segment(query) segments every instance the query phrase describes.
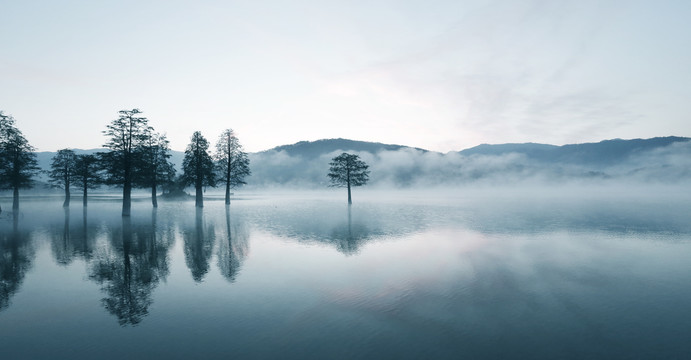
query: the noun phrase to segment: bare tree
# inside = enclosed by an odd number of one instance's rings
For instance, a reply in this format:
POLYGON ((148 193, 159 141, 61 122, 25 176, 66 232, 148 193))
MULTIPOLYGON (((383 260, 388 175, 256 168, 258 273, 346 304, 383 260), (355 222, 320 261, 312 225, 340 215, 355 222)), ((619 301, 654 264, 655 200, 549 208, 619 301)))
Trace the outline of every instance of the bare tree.
POLYGON ((112 121, 102 133, 109 138, 105 146, 113 151, 102 154, 102 160, 104 164, 104 168, 107 172, 107 179, 109 183, 122 186, 123 188, 123 197, 122 216, 129 216, 131 209, 131 193, 136 163, 136 149, 146 140, 150 133, 150 127, 148 127, 148 120, 144 117, 140 117, 141 111, 137 108, 130 110, 120 110, 118 119, 112 121))
POLYGON ((13 190, 13 210, 18 210, 19 206, 19 188, 29 188, 33 186, 33 177, 39 170, 36 159, 35 149, 30 145, 20 130, 15 127, 15 119, 11 116, 0 113, 0 187, 13 190))
POLYGON ((249 167, 249 160, 240 143, 237 137, 232 129, 225 129, 221 135, 216 145, 216 152, 214 156, 219 174, 219 180, 225 184, 225 204, 230 205, 230 189, 245 184, 244 178, 251 174, 249 167))
POLYGON ((190 143, 187 147, 183 161, 183 173, 181 179, 185 185, 195 185, 196 196, 195 207, 203 207, 202 187, 207 186, 215 186, 214 162, 208 153, 209 143, 198 130, 193 135, 190 143))
POLYGON ((75 174, 76 156, 74 151, 70 149, 60 149, 52 159, 50 171, 48 173, 50 182, 59 187, 64 188, 65 194, 65 199, 62 207, 69 207, 70 203, 70 188, 75 174))
POLYGON ((328 175, 330 179, 332 187, 347 187, 348 195, 348 205, 352 204, 351 191, 351 187, 361 186, 366 184, 369 179, 369 174, 368 165, 359 159, 359 156, 346 153, 342 153, 342 154, 332 159, 330 166, 330 171, 328 175))

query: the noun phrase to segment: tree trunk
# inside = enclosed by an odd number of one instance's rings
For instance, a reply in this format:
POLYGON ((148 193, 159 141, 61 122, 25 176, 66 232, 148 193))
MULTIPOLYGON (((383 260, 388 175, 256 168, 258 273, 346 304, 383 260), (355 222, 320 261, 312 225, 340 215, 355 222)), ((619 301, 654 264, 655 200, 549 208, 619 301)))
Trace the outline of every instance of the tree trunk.
POLYGON ((226 181, 225 199, 225 204, 228 205, 230 204, 230 187, 229 180, 227 183, 226 181))
POLYGON ((83 206, 86 207, 87 205, 87 185, 85 182, 83 189, 83 206))
POLYGON ((69 207, 70 203, 70 198, 69 181, 65 186, 65 199, 63 205, 63 207, 69 207))
POLYGON ((153 184, 152 187, 152 205, 155 209, 156 208, 158 207, 157 202, 157 193, 156 184, 153 184))
POLYGON ((350 205, 352 204, 351 191, 350 182, 347 183, 348 199, 348 204, 350 205))
POLYGON ((15 211, 19 209, 19 189, 16 185, 13 190, 13 211, 15 211))
POLYGON ((352 203, 351 193, 350 178, 350 165, 347 165, 346 170, 346 179, 348 195, 348 205, 351 205, 352 203))
POLYGON ((130 156, 130 152, 126 151, 124 155, 124 170, 123 193, 123 197, 122 216, 130 216, 131 212, 131 197, 132 181, 130 156))
POLYGON ((195 206, 200 208, 203 207, 203 200, 202 187, 200 186, 196 186, 196 197, 195 206))
POLYGON ((131 212, 131 182, 127 180, 126 179, 123 189, 123 197, 122 216, 130 216, 131 212))

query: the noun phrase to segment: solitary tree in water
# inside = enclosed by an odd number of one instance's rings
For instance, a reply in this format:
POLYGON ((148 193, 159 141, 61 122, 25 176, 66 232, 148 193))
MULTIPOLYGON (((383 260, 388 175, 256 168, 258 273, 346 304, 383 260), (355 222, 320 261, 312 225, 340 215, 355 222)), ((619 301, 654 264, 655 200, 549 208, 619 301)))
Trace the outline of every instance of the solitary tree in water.
POLYGON ((32 178, 39 170, 36 159, 35 150, 28 142, 21 132, 15 126, 15 119, 11 116, 0 113, 0 187, 13 190, 13 210, 18 210, 19 206, 19 188, 30 188, 33 184, 32 178))
POLYGON ((94 155, 77 155, 75 161, 74 180, 75 178, 76 187, 82 190, 83 194, 83 206, 87 207, 87 201, 88 189, 95 189, 103 180, 100 171, 100 166, 98 162, 98 158, 94 155))
POLYGON ((149 127, 149 134, 137 151, 139 164, 137 167, 138 171, 137 182, 139 186, 151 188, 152 200, 153 207, 157 208, 157 190, 158 186, 172 182, 175 175, 175 169, 173 164, 168 160, 171 156, 169 146, 169 142, 165 136, 154 132, 149 127))
POLYGON ((109 183, 123 186, 123 197, 122 216, 130 216, 131 202, 131 193, 136 162, 136 154, 135 150, 144 142, 149 134, 148 120, 144 117, 140 117, 141 111, 137 108, 130 110, 123 110, 119 111, 119 118, 113 121, 107 126, 107 130, 103 131, 104 135, 108 137, 108 141, 104 146, 113 151, 102 154, 102 159, 104 168, 107 172, 107 179, 109 183))
POLYGON ((186 185, 195 185, 196 196, 195 207, 203 207, 202 187, 207 186, 215 186, 214 162, 208 152, 209 143, 198 130, 193 135, 190 143, 185 151, 183 163, 183 169, 182 182, 186 185))
POLYGON ((51 169, 48 174, 51 182, 57 186, 64 188, 65 194, 65 199, 62 207, 69 207, 70 203, 70 188, 72 185, 72 181, 75 175, 76 153, 70 149, 60 149, 52 159, 51 165, 51 169))
POLYGON ((216 149, 215 158, 219 175, 219 180, 225 184, 225 205, 230 204, 230 189, 245 184, 244 178, 250 174, 249 164, 249 160, 246 153, 242 150, 242 146, 239 142, 232 129, 225 129, 221 135, 216 145, 216 149))
POLYGON ((365 185, 368 181, 370 171, 367 170, 369 166, 364 162, 359 160, 359 156, 346 153, 342 153, 342 154, 332 159, 328 176, 331 182, 331 186, 336 187, 347 187, 348 195, 348 204, 352 204, 351 191, 351 186, 353 187, 365 185))

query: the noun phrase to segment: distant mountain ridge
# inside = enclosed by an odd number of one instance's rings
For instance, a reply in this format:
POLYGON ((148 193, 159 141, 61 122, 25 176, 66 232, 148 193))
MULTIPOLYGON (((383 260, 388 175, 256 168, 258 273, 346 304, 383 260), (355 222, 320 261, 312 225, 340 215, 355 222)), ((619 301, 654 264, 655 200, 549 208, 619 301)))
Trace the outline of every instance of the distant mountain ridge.
POLYGON ((492 145, 484 144, 460 151, 461 155, 504 155, 510 153, 523 154, 532 159, 544 162, 572 164, 590 164, 600 166, 609 166, 626 160, 633 156, 642 152, 668 146, 677 142, 688 142, 691 138, 683 137, 670 136, 666 137, 658 137, 647 139, 635 139, 627 140, 619 139, 605 140, 595 143, 568 144, 560 146, 534 143, 517 144, 513 143, 492 145))
MULTIPOLYGON (((674 181, 691 178, 691 138, 669 136, 646 139, 624 140, 620 139, 606 140, 595 143, 570 144, 561 146, 535 143, 484 144, 463 150, 444 153, 409 146, 343 139, 325 139, 314 141, 303 141, 249 154, 251 175, 247 180, 249 186, 261 187, 265 186, 324 187, 328 185, 327 174, 330 160, 342 152, 357 153, 370 167, 372 184, 389 184, 394 186, 437 185, 443 184, 452 185, 480 181, 490 181, 495 183, 523 181, 527 179, 552 179, 549 181, 563 181, 567 179, 622 178, 661 181, 674 181)), ((55 152, 38 152, 38 166, 47 171, 55 152)), ((180 173, 184 152, 180 151, 172 151, 171 159, 180 173)), ((74 150, 78 153, 94 153, 108 149, 74 150)), ((44 172, 38 179, 47 178, 44 172)))
POLYGON ((358 141, 354 140, 339 138, 335 139, 324 139, 313 141, 301 141, 293 144, 274 147, 274 148, 259 152, 260 153, 285 151, 288 155, 295 156, 300 156, 312 158, 318 157, 319 154, 328 153, 339 150, 348 151, 376 153, 382 151, 395 151, 403 149, 413 149, 424 152, 429 150, 401 145, 386 144, 375 142, 358 141))

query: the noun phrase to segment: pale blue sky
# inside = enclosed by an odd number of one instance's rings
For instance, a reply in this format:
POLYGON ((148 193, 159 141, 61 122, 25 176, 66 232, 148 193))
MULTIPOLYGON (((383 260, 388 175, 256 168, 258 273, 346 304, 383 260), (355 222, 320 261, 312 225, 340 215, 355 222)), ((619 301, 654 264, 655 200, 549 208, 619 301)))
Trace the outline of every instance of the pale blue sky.
POLYGON ((0 2, 0 110, 15 117, 21 130, 38 150, 99 147, 106 141, 100 133, 121 109, 140 108, 157 130, 167 133, 174 149, 183 150, 194 130, 200 130, 213 143, 224 128, 234 128, 249 152, 298 141, 338 137, 409 145, 441 151, 458 150, 482 143, 537 142, 557 144, 666 135, 691 136, 691 1, 433 1, 4 1, 0 2))

